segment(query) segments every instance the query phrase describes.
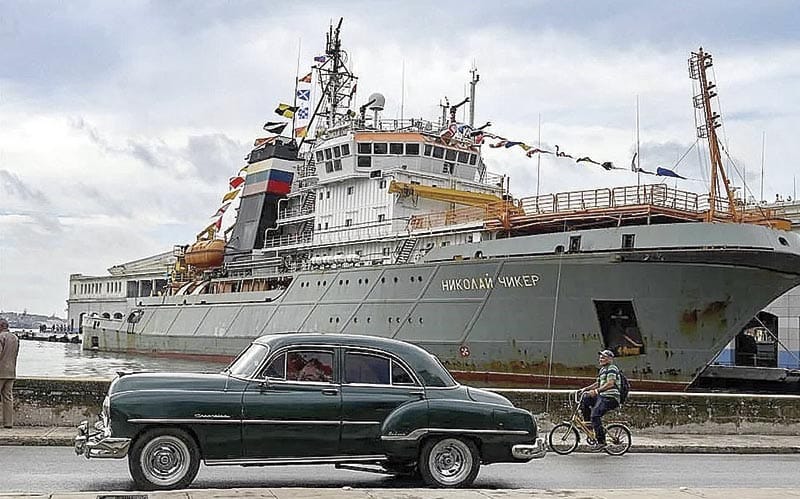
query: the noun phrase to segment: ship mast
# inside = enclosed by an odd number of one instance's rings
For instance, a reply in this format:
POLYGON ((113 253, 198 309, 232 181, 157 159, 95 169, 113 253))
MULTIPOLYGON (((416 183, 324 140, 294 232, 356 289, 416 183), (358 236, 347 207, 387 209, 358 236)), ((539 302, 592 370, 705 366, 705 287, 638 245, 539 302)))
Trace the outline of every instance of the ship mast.
POLYGON ((322 97, 316 114, 324 119, 325 129, 328 130, 352 118, 351 103, 355 95, 357 78, 347 67, 348 58, 347 54, 341 47, 340 30, 343 19, 341 17, 336 27, 331 26, 327 35, 326 48, 326 60, 318 67, 319 75, 319 82, 322 89, 322 97))
POLYGON ((689 68, 690 78, 699 82, 700 93, 693 97, 694 106, 698 114, 697 138, 706 138, 708 142, 711 165, 710 206, 706 219, 710 221, 715 220, 718 204, 723 207, 720 183, 724 187, 727 198, 727 212, 734 221, 739 221, 732 191, 722 163, 719 143, 716 131, 721 125, 719 114, 712 110, 711 99, 717 96, 715 89, 716 85, 708 80, 706 70, 713 65, 712 58, 710 54, 703 51, 702 47, 696 52, 692 52, 689 62, 689 68))

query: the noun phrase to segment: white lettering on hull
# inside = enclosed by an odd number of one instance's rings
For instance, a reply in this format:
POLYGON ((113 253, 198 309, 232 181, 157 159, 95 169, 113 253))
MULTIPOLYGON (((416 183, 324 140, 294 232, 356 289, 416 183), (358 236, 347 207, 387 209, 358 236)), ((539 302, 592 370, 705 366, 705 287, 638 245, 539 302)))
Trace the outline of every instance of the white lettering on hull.
POLYGON ((496 280, 492 277, 487 276, 476 278, 465 278, 443 279, 441 282, 442 292, 468 291, 494 289, 495 287, 510 288, 528 288, 537 286, 540 280, 540 276, 536 274, 526 274, 522 275, 509 275, 499 276, 496 280))

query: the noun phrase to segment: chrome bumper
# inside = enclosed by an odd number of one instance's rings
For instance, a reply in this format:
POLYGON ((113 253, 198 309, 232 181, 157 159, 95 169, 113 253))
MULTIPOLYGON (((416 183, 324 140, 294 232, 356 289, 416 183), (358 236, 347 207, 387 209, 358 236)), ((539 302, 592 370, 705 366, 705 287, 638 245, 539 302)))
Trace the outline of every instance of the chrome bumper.
POLYGON ((110 436, 110 433, 102 421, 98 421, 93 428, 89 427, 88 421, 83 421, 78 427, 78 434, 75 438, 75 451, 77 455, 84 455, 88 458, 124 458, 127 454, 131 439, 127 438, 114 438, 110 436))
POLYGON ((546 454, 547 450, 544 440, 541 438, 537 438, 535 444, 517 444, 512 447, 512 455, 515 459, 528 460, 539 458, 543 458, 546 454))

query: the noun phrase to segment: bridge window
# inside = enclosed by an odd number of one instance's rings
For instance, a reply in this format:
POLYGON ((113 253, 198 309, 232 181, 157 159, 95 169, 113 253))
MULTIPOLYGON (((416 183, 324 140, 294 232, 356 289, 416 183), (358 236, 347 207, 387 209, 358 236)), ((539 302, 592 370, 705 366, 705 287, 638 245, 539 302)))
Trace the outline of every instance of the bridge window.
POLYGON ((333 163, 329 161, 327 162, 325 162, 325 167, 326 173, 332 173, 333 171, 333 163))
POLYGON ((322 151, 316 151, 316 159, 319 163, 320 162, 324 160, 324 155, 322 151))
POLYGON ((348 156, 350 153, 350 149, 349 144, 342 144, 341 146, 341 150, 342 156, 348 156))
POLYGON ((372 152, 372 144, 370 143, 359 143, 358 146, 358 153, 361 154, 371 154, 372 152))
POLYGON ((332 159, 332 154, 331 149, 327 149, 324 151, 325 155, 325 159, 329 160, 332 159))
POLYGON ((395 155, 402 155, 404 150, 404 145, 401 143, 391 143, 389 146, 389 153, 395 155))
POLYGON ((468 153, 459 150, 458 155, 458 159, 457 159, 459 163, 467 164, 469 159, 469 157, 468 153))
POLYGON ((352 195, 354 191, 354 187, 352 186, 348 186, 346 191, 347 195, 352 195))
POLYGON ((367 168, 371 167, 371 156, 358 156, 357 162, 357 166, 363 168, 367 168))
POLYGON ((427 156, 431 156, 432 154, 433 146, 426 144, 424 148, 424 155, 427 156))
POLYGON ((445 159, 452 162, 456 161, 457 156, 457 152, 454 150, 447 149, 449 150, 446 150, 446 154, 445 159))
POLYGON ((373 146, 373 154, 378 155, 383 155, 387 154, 388 150, 388 148, 387 143, 374 143, 373 146))
POLYGON ((433 149, 433 157, 439 159, 445 158, 444 157, 445 152, 444 148, 437 146, 436 145, 433 149))
POLYGON ((334 171, 341 171, 342 169, 342 164, 340 159, 335 159, 333 162, 333 167, 334 171))
POLYGON ((405 154, 408 155, 413 155, 415 156, 419 155, 420 147, 419 149, 419 144, 415 143, 407 143, 409 144, 405 144, 405 154))
POLYGON ((382 179, 379 183, 379 189, 385 189, 387 185, 387 181, 384 179, 382 179))
POLYGON ((477 155, 474 154, 470 154, 469 160, 469 164, 472 165, 476 165, 477 155))
POLYGON ((335 146, 333 149, 333 154, 335 158, 339 158, 341 155, 341 150, 340 146, 335 146))

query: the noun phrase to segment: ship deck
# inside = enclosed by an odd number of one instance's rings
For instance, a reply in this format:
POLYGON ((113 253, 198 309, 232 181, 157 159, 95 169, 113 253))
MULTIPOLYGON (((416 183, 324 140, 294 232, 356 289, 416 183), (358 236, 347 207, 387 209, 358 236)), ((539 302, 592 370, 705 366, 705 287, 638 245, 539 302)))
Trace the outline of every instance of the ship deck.
POLYGON ((708 195, 670 188, 663 184, 646 185, 573 191, 522 198, 513 202, 505 201, 480 207, 467 207, 413 217, 409 223, 411 230, 425 230, 472 221, 483 220, 485 229, 498 232, 505 232, 511 236, 619 226, 710 221, 722 222, 743 221, 768 225, 775 225, 785 221, 776 218, 774 210, 759 207, 745 211, 738 207, 736 216, 732 215, 727 200, 717 198, 712 201, 708 195))

